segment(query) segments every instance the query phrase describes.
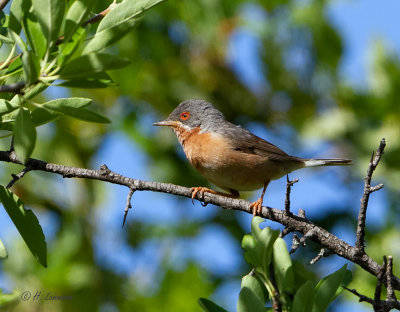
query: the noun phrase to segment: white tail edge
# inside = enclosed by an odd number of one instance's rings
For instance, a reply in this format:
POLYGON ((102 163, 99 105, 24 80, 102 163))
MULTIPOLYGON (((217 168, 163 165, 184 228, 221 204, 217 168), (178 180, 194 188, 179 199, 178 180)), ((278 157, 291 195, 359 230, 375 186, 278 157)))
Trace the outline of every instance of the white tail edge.
POLYGON ((348 159, 306 159, 308 160, 304 160, 305 167, 327 166, 335 166, 348 165, 352 165, 352 160, 348 159))

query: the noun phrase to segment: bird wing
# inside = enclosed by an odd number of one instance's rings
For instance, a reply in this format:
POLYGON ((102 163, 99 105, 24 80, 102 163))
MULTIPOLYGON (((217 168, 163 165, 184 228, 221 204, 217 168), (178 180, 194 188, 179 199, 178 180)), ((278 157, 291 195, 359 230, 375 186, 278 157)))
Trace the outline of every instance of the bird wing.
POLYGON ((234 123, 220 129, 222 135, 227 138, 231 141, 231 145, 234 150, 245 153, 250 154, 266 157, 271 160, 278 161, 301 161, 299 158, 289 155, 279 148, 271 143, 255 135, 249 131, 239 126, 234 125, 234 123))

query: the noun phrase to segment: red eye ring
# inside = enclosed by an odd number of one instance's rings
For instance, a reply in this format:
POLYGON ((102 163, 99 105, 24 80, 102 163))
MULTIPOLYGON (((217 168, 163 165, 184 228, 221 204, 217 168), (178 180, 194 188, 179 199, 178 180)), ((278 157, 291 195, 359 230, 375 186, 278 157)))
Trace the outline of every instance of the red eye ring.
POLYGON ((190 115, 190 113, 186 111, 184 112, 182 112, 180 117, 181 117, 182 120, 186 120, 189 119, 190 115))

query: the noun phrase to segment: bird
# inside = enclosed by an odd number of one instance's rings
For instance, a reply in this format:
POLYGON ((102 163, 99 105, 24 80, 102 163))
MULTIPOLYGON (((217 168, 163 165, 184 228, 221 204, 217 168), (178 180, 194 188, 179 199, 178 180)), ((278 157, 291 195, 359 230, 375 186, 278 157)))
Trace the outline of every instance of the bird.
POLYGON ((200 186, 191 188, 192 203, 198 193, 204 200, 204 193, 209 193, 238 198, 241 191, 254 191, 262 188, 261 198, 250 204, 249 208, 253 215, 261 215, 263 200, 269 181, 278 179, 295 170, 309 167, 326 166, 351 165, 353 160, 340 158, 336 159, 313 159, 291 156, 273 144, 259 137, 242 127, 226 120, 223 114, 210 103, 200 99, 189 99, 179 104, 165 120, 153 123, 154 126, 166 126, 172 128, 176 135, 190 164, 210 182, 229 193, 224 193, 200 186))

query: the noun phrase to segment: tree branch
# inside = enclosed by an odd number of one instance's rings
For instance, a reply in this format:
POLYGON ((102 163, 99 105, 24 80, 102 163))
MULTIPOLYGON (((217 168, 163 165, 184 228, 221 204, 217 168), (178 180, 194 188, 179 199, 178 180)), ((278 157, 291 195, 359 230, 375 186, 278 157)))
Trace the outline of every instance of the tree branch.
POLYGON ((9 92, 11 92, 17 94, 21 92, 21 91, 25 86, 26 85, 24 81, 22 81, 20 82, 8 85, 1 85, 0 88, 0 93, 9 92))
POLYGON ((383 187, 383 183, 374 187, 371 187, 371 181, 373 173, 377 166, 384 152, 384 149, 386 145, 385 139, 383 138, 380 143, 375 155, 372 154, 365 179, 364 190, 360 205, 356 235, 356 246, 358 254, 361 256, 365 253, 364 248, 365 227, 367 206, 368 206, 369 197, 371 193, 380 189, 383 187))
POLYGON ((6 5, 7 5, 10 0, 1 0, 0 3, 0 11, 2 11, 6 5))
MULTIPOLYGON (((382 266, 376 262, 366 254, 360 256, 356 248, 350 245, 324 229, 314 224, 304 217, 288 214, 283 210, 267 207, 262 207, 260 216, 264 218, 281 224, 300 233, 336 254, 357 264, 376 277, 382 271, 382 266)), ((166 183, 139 180, 126 177, 103 167, 97 170, 78 168, 49 163, 35 159, 29 159, 26 164, 32 171, 37 170, 58 174, 66 178, 81 178, 98 180, 125 186, 136 191, 148 191, 161 192, 191 198, 191 189, 187 187, 166 183)), ((249 201, 209 193, 205 193, 204 196, 198 199, 206 203, 213 204, 229 210, 238 210, 252 214, 249 201)), ((24 165, 17 157, 14 151, 0 151, 0 161, 24 165)), ((400 290, 400 278, 393 276, 392 283, 394 289, 400 290)))

